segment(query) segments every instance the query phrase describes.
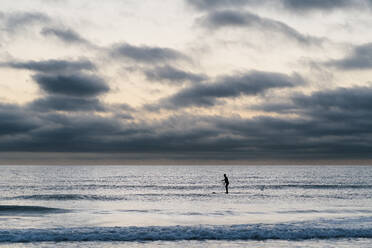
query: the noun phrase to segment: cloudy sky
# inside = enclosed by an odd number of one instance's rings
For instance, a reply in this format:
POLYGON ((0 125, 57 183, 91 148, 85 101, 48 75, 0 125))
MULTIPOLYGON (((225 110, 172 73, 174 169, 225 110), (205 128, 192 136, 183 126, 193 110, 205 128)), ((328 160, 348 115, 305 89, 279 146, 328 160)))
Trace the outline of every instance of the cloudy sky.
POLYGON ((328 161, 333 163, 370 162, 372 158, 372 31, 372 0, 92 0, 2 0, 0 6, 0 164, 52 163, 113 164, 170 163, 191 164, 212 163, 314 163, 328 161))

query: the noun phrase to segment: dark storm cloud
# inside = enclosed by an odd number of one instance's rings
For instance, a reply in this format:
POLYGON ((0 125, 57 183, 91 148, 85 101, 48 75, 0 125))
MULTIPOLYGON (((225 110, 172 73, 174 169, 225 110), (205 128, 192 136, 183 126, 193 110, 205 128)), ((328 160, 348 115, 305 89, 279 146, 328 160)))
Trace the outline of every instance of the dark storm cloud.
POLYGON ((67 28, 55 28, 47 27, 42 29, 41 34, 45 36, 54 36, 64 42, 70 44, 72 43, 89 44, 89 41, 88 41, 80 36, 78 33, 71 29, 67 28))
POLYGON ((344 111, 367 111, 369 112, 372 108, 372 87, 354 87, 352 88, 339 88, 332 90, 321 92, 316 92, 309 96, 301 95, 293 97, 294 104, 303 108, 312 108, 314 109, 319 107, 325 110, 337 109, 344 111))
POLYGON ((0 150, 7 151, 16 149, 20 151, 109 152, 149 152, 166 154, 177 152, 184 153, 191 152, 189 159, 199 158, 198 154, 205 159, 212 159, 219 155, 223 154, 224 159, 276 158, 298 158, 351 157, 355 155, 368 157, 370 148, 368 123, 370 125, 370 120, 362 126, 358 125, 358 119, 354 122, 323 122, 318 120, 263 117, 248 119, 237 117, 210 117, 181 115, 172 117, 163 121, 149 124, 140 123, 135 125, 126 122, 119 122, 115 119, 95 116, 79 115, 78 116, 50 114, 44 117, 44 126, 29 132, 29 137, 22 140, 7 140, 6 144, 0 140, 0 150))
POLYGON ((372 97, 372 87, 354 87, 352 88, 337 88, 333 90, 315 92, 310 95, 297 94, 291 97, 289 102, 280 104, 265 103, 252 107, 255 109, 279 113, 290 113, 299 115, 306 120, 310 120, 318 126, 321 125, 328 128, 327 130, 320 130, 318 131, 324 134, 332 135, 338 132, 339 135, 352 135, 356 133, 366 132, 369 133, 368 125, 372 122, 372 104, 370 100, 372 97))
POLYGON ((124 121, 120 121, 116 119, 88 114, 68 115, 52 113, 48 113, 40 116, 43 121, 43 125, 39 129, 30 131, 24 139, 7 140, 7 143, 0 141, 0 150, 10 150, 16 148, 23 151, 41 151, 43 150, 48 152, 55 151, 61 152, 66 151, 72 152, 85 151, 103 152, 108 151, 125 151, 125 148, 120 147, 119 141, 123 143, 128 139, 140 132, 143 136, 146 131, 137 128, 133 125, 128 124, 124 121))
POLYGON ((57 96, 51 95, 53 96, 46 96, 45 98, 41 98, 34 101, 29 105, 29 108, 38 111, 67 111, 71 112, 80 111, 105 111, 106 109, 102 103, 98 99, 94 98, 71 97, 69 96, 57 96))
MULTIPOLYGON (((193 145, 199 145, 194 142, 199 139, 211 137, 216 135, 216 131, 203 128, 199 129, 181 128, 170 130, 169 128, 175 124, 179 126, 181 119, 168 120, 161 122, 149 124, 143 123, 132 124, 126 120, 120 119, 108 118, 91 115, 73 115, 51 114, 42 115, 44 125, 38 129, 30 131, 27 138, 21 139, 7 140, 6 143, 0 140, 0 150, 10 151, 16 148, 21 151, 55 151, 76 152, 80 151, 101 152, 164 152, 171 148, 171 152, 183 150, 192 150, 193 145)), ((189 120, 183 120, 185 122, 189 120)), ((211 149, 206 147, 205 149, 211 149)))
POLYGON ((109 87, 104 80, 98 77, 90 75, 78 73, 71 75, 59 75, 37 74, 32 77, 44 91, 50 94, 54 94, 74 96, 89 97, 96 96, 105 93, 109 91, 109 87))
POLYGON ((207 76, 202 74, 197 74, 178 69, 171 66, 160 66, 162 67, 157 67, 150 69, 145 70, 145 74, 147 79, 151 81, 163 81, 168 82, 172 84, 178 84, 182 83, 186 81, 195 83, 203 81, 207 79, 207 76))
POLYGON ((14 61, 1 63, 0 66, 18 69, 23 69, 38 72, 32 78, 46 94, 35 100, 23 108, 29 111, 39 112, 58 111, 74 112, 81 111, 87 112, 92 111, 104 112, 108 109, 96 97, 101 94, 108 92, 110 89, 107 83, 102 79, 93 75, 82 73, 82 71, 91 71, 96 69, 95 65, 88 60, 84 59, 74 61, 64 60, 25 61, 14 61))
POLYGON ((0 136, 13 135, 21 134, 26 133, 38 127, 38 122, 36 118, 30 116, 25 112, 19 106, 10 104, 0 104, 0 136))
MULTIPOLYGON (((193 106, 197 106, 208 107, 216 105, 221 99, 238 97, 244 95, 256 95, 264 93, 268 90, 278 88, 283 88, 294 87, 303 84, 304 80, 299 75, 295 74, 292 76, 288 76, 284 74, 255 71, 252 71, 248 73, 222 77, 218 79, 213 83, 196 84, 181 90, 177 93, 167 98, 161 100, 159 105, 154 108, 165 108, 174 109, 193 106)), ((153 107, 147 106, 151 109, 153 107)))
POLYGON ((169 48, 156 47, 142 46, 135 46, 128 44, 120 44, 114 46, 111 51, 112 56, 118 58, 127 58, 133 60, 137 62, 148 63, 152 64, 155 63, 159 63, 178 60, 189 60, 189 58, 180 52, 176 50, 169 48))
POLYGON ((40 23, 42 24, 50 22, 50 18, 46 15, 42 13, 38 12, 12 12, 8 13, 0 12, 0 20, 5 30, 9 32, 13 32, 20 28, 23 28, 36 23, 40 23))
POLYGON ((365 44, 358 46, 355 47, 350 54, 345 57, 341 59, 336 60, 332 60, 325 63, 325 65, 332 66, 341 69, 346 70, 361 69, 371 69, 372 67, 372 43, 367 43, 369 44, 365 44))
MULTIPOLYGON (((286 135, 302 142, 301 146, 309 148, 308 153, 316 152, 325 156, 339 157, 350 156, 354 154, 358 156, 368 156, 368 149, 372 149, 371 145, 372 134, 370 128, 372 121, 372 113, 370 100, 372 96, 372 87, 355 87, 351 88, 338 88, 333 90, 316 92, 310 95, 294 95, 289 103, 278 106, 280 112, 294 113, 300 116, 294 122, 284 118, 279 122, 283 124, 280 128, 278 124, 267 130, 280 130, 283 135, 283 142, 286 135)), ((271 103, 261 105, 262 109, 273 109, 271 103)), ((287 142, 290 148, 291 143, 287 142)), ((293 149, 296 149, 293 143, 293 149)))
POLYGON ((265 117, 260 117, 249 120, 229 119, 221 120, 218 124, 221 129, 230 131, 236 135, 242 137, 239 149, 246 152, 248 156, 258 156, 268 158, 311 158, 315 159, 328 158, 352 158, 371 157, 367 152, 370 147, 368 142, 371 138, 370 133, 363 127, 356 128, 351 125, 356 123, 345 123, 337 122, 329 123, 316 120, 296 119, 265 117))
POLYGON ((274 113, 283 114, 287 114, 294 113, 297 111, 297 107, 294 106, 292 102, 288 103, 289 102, 279 102, 277 103, 267 103, 256 105, 250 106, 249 109, 254 110, 269 112, 274 113))
POLYGON ((297 116, 292 118, 260 116, 252 118, 211 116, 191 115, 184 114, 172 116, 160 121, 153 120, 149 122, 133 122, 129 119, 106 117, 89 114, 59 114, 51 112, 45 112, 41 113, 29 108, 24 110, 14 105, 0 105, 0 123, 2 135, 7 138, 0 139, 0 151, 23 151, 118 152, 132 152, 139 153, 148 152, 165 155, 173 153, 186 154, 191 159, 227 159, 225 160, 267 158, 302 159, 341 158, 356 159, 371 158, 372 140, 372 113, 371 109, 372 87, 354 87, 352 88, 339 88, 332 90, 315 92, 310 95, 295 95, 287 105, 281 105, 279 109, 294 109, 297 116))
POLYGON ((251 13, 247 11, 233 10, 223 10, 219 11, 214 11, 209 13, 204 17, 199 20, 203 26, 207 28, 212 30, 216 29, 229 27, 250 28, 255 28, 263 32, 270 32, 270 34, 279 33, 287 37, 295 40, 300 43, 308 45, 319 45, 323 41, 319 38, 303 34, 299 32, 293 28, 282 22, 278 21, 268 18, 261 17, 255 14, 251 13))
POLYGON ((96 68, 94 64, 88 60, 83 60, 85 59, 75 61, 61 60, 57 60, 51 59, 53 60, 36 61, 30 60, 32 61, 14 61, 10 62, 0 63, 0 67, 8 67, 16 69, 22 69, 45 73, 68 72, 78 71, 83 70, 93 70, 96 68))

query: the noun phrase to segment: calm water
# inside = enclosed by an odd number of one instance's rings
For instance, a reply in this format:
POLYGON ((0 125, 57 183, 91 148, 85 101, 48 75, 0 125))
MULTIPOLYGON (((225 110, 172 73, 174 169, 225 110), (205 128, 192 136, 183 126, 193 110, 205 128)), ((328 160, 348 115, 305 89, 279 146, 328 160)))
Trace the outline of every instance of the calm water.
POLYGON ((111 166, 9 166, 0 168, 0 247, 122 247, 260 247, 372 247, 372 167, 361 166, 226 166, 111 166), (225 172, 229 176, 231 194, 226 195, 221 181, 225 172))

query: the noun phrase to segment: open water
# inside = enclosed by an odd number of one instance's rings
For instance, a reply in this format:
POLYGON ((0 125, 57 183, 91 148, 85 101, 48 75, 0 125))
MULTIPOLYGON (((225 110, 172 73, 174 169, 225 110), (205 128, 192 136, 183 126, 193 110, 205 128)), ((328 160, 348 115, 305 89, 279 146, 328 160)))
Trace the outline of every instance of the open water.
POLYGON ((1 166, 0 174, 0 247, 183 247, 364 247, 372 247, 372 167, 364 166, 1 166), (230 182, 230 194, 225 195, 222 181, 224 172, 228 175, 230 182))

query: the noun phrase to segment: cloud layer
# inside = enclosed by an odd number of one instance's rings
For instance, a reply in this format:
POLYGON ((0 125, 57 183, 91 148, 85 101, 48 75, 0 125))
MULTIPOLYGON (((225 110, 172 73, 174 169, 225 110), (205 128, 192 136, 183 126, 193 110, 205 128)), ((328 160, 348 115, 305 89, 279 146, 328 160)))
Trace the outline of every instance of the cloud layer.
POLYGON ((349 70, 358 69, 363 70, 372 68, 372 43, 367 43, 369 44, 365 44, 354 47, 350 54, 341 59, 332 60, 325 63, 326 65, 331 66, 344 70, 349 70))
POLYGON ((221 160, 225 161, 279 159, 295 160, 320 159, 371 159, 372 90, 370 76, 372 65, 372 37, 369 31, 372 21, 371 14, 372 0, 325 0, 321 1, 269 0, 192 0, 168 1, 161 4, 139 1, 91 1, 86 4, 70 1, 61 5, 33 3, 32 7, 12 1, 4 1, 0 18, 0 69, 2 77, 0 85, 0 152, 88 152, 95 156, 99 153, 127 155, 134 154, 139 159, 143 153, 149 158, 169 157, 187 160, 221 160))
POLYGON ((227 27, 254 28, 266 32, 270 32, 273 36, 275 33, 279 33, 302 44, 319 44, 321 41, 321 39, 305 35, 302 34, 293 28, 282 22, 267 18, 264 18, 249 12, 245 11, 244 12, 236 10, 225 10, 221 11, 215 11, 210 13, 199 21, 209 29, 217 29, 227 27))
POLYGON ((0 63, 0 67, 9 67, 15 69, 21 69, 33 71, 38 72, 48 73, 63 72, 69 72, 85 70, 93 70, 97 67, 89 60, 80 60, 74 61, 50 59, 52 60, 38 61, 12 61, 0 63))
POLYGON ((49 23, 51 20, 49 16, 43 13, 39 12, 7 12, 9 13, 0 12, 0 25, 2 25, 3 29, 8 32, 16 32, 16 31, 21 29, 25 29, 31 26, 32 25, 39 23, 46 24, 44 23, 49 23))
POLYGON ((230 76, 225 76, 217 79, 216 82, 210 83, 196 84, 181 90, 175 94, 160 101, 160 106, 163 108, 178 109, 192 106, 209 107, 216 105, 223 99, 228 98, 234 98, 245 95, 255 95, 262 94, 271 89, 289 88, 301 85, 305 82, 299 75, 288 76, 283 74, 257 71, 252 71, 247 73, 230 76))
POLYGON ((111 53, 113 57, 120 58, 124 58, 132 60, 136 62, 147 63, 159 63, 171 61, 182 60, 188 60, 187 56, 176 50, 175 49, 159 47, 141 46, 135 46, 128 44, 118 44, 113 47, 111 53))
POLYGON ((72 43, 79 44, 89 44, 89 42, 78 34, 78 33, 71 29, 67 28, 50 27, 46 27, 42 29, 41 34, 45 36, 53 36, 64 42, 68 44, 74 44, 72 43))
POLYGON ((187 82, 197 83, 203 81, 207 79, 207 76, 202 74, 198 74, 178 69, 171 66, 159 66, 161 67, 157 67, 145 70, 145 74, 147 79, 151 81, 168 82, 172 84, 178 84, 189 81, 187 82))
POLYGON ((186 0, 188 4, 200 10, 206 10, 208 11, 223 8, 241 8, 246 6, 269 5, 279 6, 291 11, 295 12, 312 11, 318 10, 323 11, 327 11, 335 9, 341 9, 371 7, 372 1, 368 0, 305 0, 303 1, 293 0, 233 0, 186 0))
POLYGON ((133 124, 127 120, 118 121, 114 118, 84 115, 40 114, 12 105, 1 105, 0 115, 8 120, 6 123, 2 122, 2 139, 0 146, 1 151, 11 150, 24 151, 81 151, 136 152, 197 152, 208 152, 211 160, 219 152, 223 152, 227 159, 248 159, 260 156, 267 158, 308 158, 312 156, 323 158, 370 158, 370 126, 372 122, 372 116, 370 112, 372 91, 372 87, 356 87, 352 88, 340 88, 324 92, 316 92, 310 95, 295 95, 285 108, 302 115, 291 118, 262 116, 253 118, 210 116, 204 116, 192 114, 186 115, 176 115, 161 121, 147 122, 133 124))
POLYGON ((81 74, 67 75, 54 75, 38 74, 33 76, 33 78, 43 90, 50 94, 55 94, 73 96, 82 96, 84 97, 95 96, 109 91, 109 87, 102 79, 98 77, 79 73, 81 74))

